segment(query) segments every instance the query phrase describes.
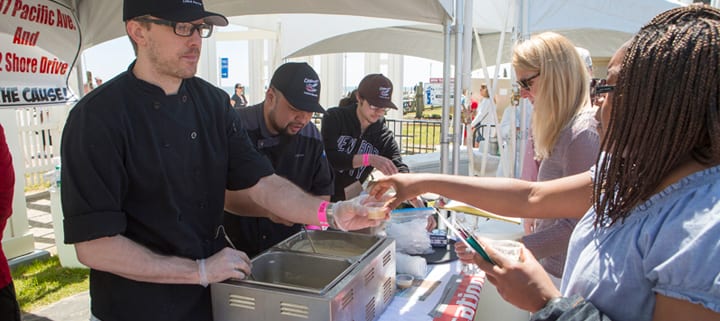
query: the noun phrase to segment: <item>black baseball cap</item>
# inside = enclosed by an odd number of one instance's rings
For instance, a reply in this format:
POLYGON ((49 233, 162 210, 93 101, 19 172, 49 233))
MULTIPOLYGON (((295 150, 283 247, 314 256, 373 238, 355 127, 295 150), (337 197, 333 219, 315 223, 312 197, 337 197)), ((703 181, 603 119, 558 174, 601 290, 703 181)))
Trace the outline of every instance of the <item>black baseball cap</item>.
POLYGON ((205 11, 202 0, 124 0, 123 13, 123 21, 127 21, 140 16, 147 15, 151 15, 163 19, 176 22, 189 22, 203 18, 205 23, 220 26, 227 26, 228 22, 227 18, 221 14, 205 11))
POLYGON ((325 112, 324 108, 319 104, 319 96, 321 87, 319 77, 312 67, 306 63, 289 62, 284 64, 277 68, 272 77, 270 84, 275 89, 280 91, 294 108, 305 111, 323 113, 325 112))
POLYGON ((373 106, 384 108, 398 109, 391 99, 392 99, 393 84, 389 79, 381 74, 370 74, 363 78, 358 87, 358 93, 361 98, 365 99, 373 106))

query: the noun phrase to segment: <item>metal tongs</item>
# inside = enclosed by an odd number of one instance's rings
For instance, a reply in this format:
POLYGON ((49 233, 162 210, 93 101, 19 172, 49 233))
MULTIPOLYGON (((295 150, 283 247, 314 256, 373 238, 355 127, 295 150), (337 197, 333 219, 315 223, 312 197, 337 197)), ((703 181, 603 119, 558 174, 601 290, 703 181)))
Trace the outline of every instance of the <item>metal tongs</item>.
MULTIPOLYGON (((237 249, 225 231, 225 229, 223 225, 219 225, 216 232, 216 238, 218 237, 221 231, 222 231, 224 238, 233 249, 237 250, 237 249)), ((255 280, 255 279, 252 273, 252 268, 250 272, 246 277, 247 280, 255 280)))
POLYGON ((302 228, 304 232, 305 236, 309 243, 312 249, 313 253, 318 253, 318 251, 317 251, 313 241, 305 225, 302 225, 302 228))

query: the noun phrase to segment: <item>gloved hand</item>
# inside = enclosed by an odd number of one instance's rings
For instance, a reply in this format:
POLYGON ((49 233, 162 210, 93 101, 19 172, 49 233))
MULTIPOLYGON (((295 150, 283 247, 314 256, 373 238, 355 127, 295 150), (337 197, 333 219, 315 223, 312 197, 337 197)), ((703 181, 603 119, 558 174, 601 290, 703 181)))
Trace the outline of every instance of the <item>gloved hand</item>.
MULTIPOLYGON (((332 212, 334 227, 343 231, 363 229, 364 228, 377 226, 382 223, 383 220, 368 219, 369 208, 365 205, 372 202, 381 202, 370 195, 364 194, 352 199, 338 202, 333 204, 332 208, 332 212)), ((389 217, 390 208, 384 207, 382 209, 385 213, 385 220, 389 217)))

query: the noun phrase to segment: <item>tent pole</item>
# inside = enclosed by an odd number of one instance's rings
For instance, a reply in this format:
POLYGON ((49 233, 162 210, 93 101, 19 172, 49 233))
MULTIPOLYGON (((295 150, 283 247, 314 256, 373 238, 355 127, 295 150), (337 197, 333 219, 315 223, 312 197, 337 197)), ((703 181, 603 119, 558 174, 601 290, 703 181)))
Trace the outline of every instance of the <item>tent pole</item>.
MULTIPOLYGON (((516 154, 517 155, 515 169, 515 177, 521 177, 525 153, 528 141, 530 135, 528 131, 530 119, 526 107, 529 101, 525 99, 520 101, 520 133, 516 136, 521 141, 515 145, 520 147, 516 154)), ((529 16, 529 0, 521 0, 522 6, 522 31, 521 42, 530 39, 529 16)))
MULTIPOLYGON (((464 58, 462 66, 462 92, 466 93, 466 110, 469 117, 464 121, 466 122, 465 139, 466 150, 468 158, 468 176, 474 176, 474 159, 473 148, 474 142, 473 135, 473 131, 470 125, 473 116, 470 112, 471 108, 472 94, 473 89, 472 86, 471 74, 472 66, 472 40, 473 21, 472 17, 473 13, 473 1, 465 1, 463 44, 464 48, 463 56, 464 58)), ((484 168, 482 172, 484 176, 484 168)))
POLYGON ((76 62, 76 67, 75 65, 76 72, 77 84, 78 88, 77 89, 77 93, 78 99, 82 99, 83 98, 85 94, 84 89, 84 74, 85 74, 83 66, 84 65, 84 61, 82 51, 78 56, 76 62))
POLYGON ((464 107, 461 100, 462 94, 462 86, 463 36, 464 0, 456 0, 454 32, 455 34, 455 60, 454 95, 453 132, 453 148, 452 152, 453 174, 459 175, 459 164, 460 148, 462 144, 461 112, 464 107))
POLYGON ((444 51, 443 74, 443 88, 441 128, 441 164, 441 173, 446 174, 450 174, 449 159, 449 146, 450 140, 449 129, 450 119, 449 121, 450 101, 450 88, 449 84, 451 60, 451 38, 452 22, 450 17, 447 17, 444 24, 443 46, 444 51))
MULTIPOLYGON (((85 95, 84 90, 84 82, 83 78, 85 73, 83 68, 84 62, 83 55, 84 49, 81 43, 81 47, 78 53, 78 58, 77 56, 75 68, 77 81, 77 94, 79 100, 85 95)), ((72 0, 71 3, 79 24, 83 24, 79 20, 80 15, 78 11, 78 0, 72 0)))

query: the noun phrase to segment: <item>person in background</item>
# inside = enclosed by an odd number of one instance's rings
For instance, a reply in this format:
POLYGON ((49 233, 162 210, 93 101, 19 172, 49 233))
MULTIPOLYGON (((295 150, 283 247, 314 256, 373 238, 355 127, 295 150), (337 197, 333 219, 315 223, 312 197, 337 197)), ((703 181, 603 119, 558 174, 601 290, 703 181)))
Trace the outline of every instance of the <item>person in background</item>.
POLYGON ((462 261, 477 263, 505 300, 533 313, 533 320, 604 320, 625 321, 674 320, 720 320, 720 242, 720 137, 720 43, 716 40, 720 31, 720 10, 704 5, 691 5, 668 10, 656 16, 611 58, 608 69, 606 100, 598 113, 603 136, 601 153, 594 167, 583 173, 550 181, 532 182, 510 179, 458 177, 427 174, 396 175, 378 180, 370 192, 378 194, 390 187, 395 187, 397 198, 387 205, 392 206, 407 198, 429 191, 449 196, 496 213, 530 217, 581 217, 571 237, 561 291, 554 286, 530 250, 522 249, 519 261, 508 259, 490 247, 485 248, 497 265, 491 265, 459 244, 456 249, 462 261))
POLYGON ((353 197, 361 192, 361 184, 366 181, 375 168, 385 175, 390 175, 400 172, 409 173, 409 168, 402 160, 400 150, 392 132, 386 125, 384 116, 387 109, 398 109, 392 101, 393 85, 390 80, 381 74, 370 74, 363 78, 350 100, 346 101, 340 106, 328 109, 323 118, 321 126, 321 132, 328 159, 334 171, 335 179, 335 188, 332 200, 344 200, 349 197, 353 197))
MULTIPOLYGON (((357 89, 352 91, 350 95, 340 100, 340 106, 328 109, 323 118, 321 126, 321 131, 328 159, 333 169, 335 178, 334 187, 333 201, 345 200, 362 192, 362 185, 368 178, 375 168, 383 175, 391 175, 399 172, 408 173, 410 168, 402 161, 399 148, 392 132, 386 125, 384 116, 387 109, 398 109, 391 100, 393 89, 393 84, 390 80, 381 74, 368 74, 360 83, 357 89)), ((426 228, 429 232, 437 226, 437 222, 433 216, 429 216, 426 228)), ((423 201, 416 198, 409 201, 409 205, 415 207, 424 207, 423 201)))
POLYGON ((236 109, 238 109, 246 107, 248 103, 244 93, 245 89, 243 85, 239 83, 238 82, 235 86, 235 91, 232 97, 231 98, 231 105, 236 109))
MULTIPOLYGON (((243 125, 248 132, 248 136, 255 148, 271 162, 276 173, 292 182, 305 191, 326 200, 333 194, 333 174, 325 153, 320 132, 310 120, 313 114, 326 112, 319 103, 321 84, 317 74, 307 63, 287 63, 280 66, 273 75, 263 103, 238 110, 243 125)), ((224 222, 225 229, 232 243, 251 258, 301 230, 302 224, 287 224, 275 223, 266 217, 256 214, 241 216, 226 212, 224 222)), ((251 210, 262 214, 268 210, 258 207, 251 210)), ((249 209, 237 209, 245 212, 249 209)))
POLYGON ((493 109, 493 103, 490 99, 489 91, 486 85, 482 83, 480 90, 480 94, 482 99, 472 120, 470 127, 471 128, 479 130, 477 142, 485 140, 489 140, 492 135, 495 135, 495 131, 491 126, 496 125, 496 117, 492 113, 496 112, 494 107, 493 109))
MULTIPOLYGON (((520 148, 520 140, 516 137, 519 137, 522 129, 522 114, 523 108, 526 114, 526 117, 530 119, 532 116, 532 105, 528 103, 522 104, 522 103, 517 106, 511 104, 504 109, 499 128, 498 134, 502 136, 502 144, 500 147, 500 163, 496 172, 496 177, 512 177, 515 175, 513 171, 509 160, 510 154, 514 152, 510 148, 511 144, 510 140, 515 140, 515 148, 520 148), (516 129, 513 136, 512 126, 516 129)), ((538 164, 534 159, 534 148, 532 148, 532 139, 527 140, 524 157, 524 163, 531 162, 527 167, 533 169, 532 173, 526 172, 527 177, 521 176, 522 179, 529 180, 536 180, 538 164)), ((524 130, 529 131, 529 122, 526 122, 524 130)), ((523 165, 518 171, 522 174, 523 165)))
MULTIPOLYGON (((535 152, 535 142, 532 134, 529 135, 525 150, 523 165, 521 169, 520 178, 524 180, 537 180, 541 165, 541 160, 535 152)), ((592 60, 590 52, 587 49, 579 47, 574 47, 580 57, 584 65, 589 78, 592 78, 592 60)), ((527 218, 522 220, 523 227, 526 234, 531 234, 535 231, 537 224, 541 222, 531 218, 527 218)), ((592 81, 590 83, 590 92, 592 92, 594 88, 592 81)), ((573 174, 585 169, 581 169, 579 170, 574 170, 568 174, 573 174)), ((591 95, 590 104, 595 108, 599 106, 593 104, 591 95)), ((532 108, 531 108, 527 115, 532 115, 532 108)), ((588 168, 589 166, 589 157, 586 161, 588 168)), ((559 286, 559 279, 555 278, 554 281, 558 282, 559 286)), ((554 178, 552 177, 545 177, 545 179, 550 178, 554 178)))
MULTIPOLYGON (((512 63, 517 75, 521 97, 529 99, 533 106, 531 130, 534 144, 535 158, 540 161, 537 180, 544 181, 572 175, 583 172, 592 166, 599 152, 599 138, 595 116, 597 109, 590 104, 589 88, 590 78, 585 68, 585 64, 571 42, 559 34, 547 32, 533 37, 517 46, 514 50, 512 63)), ((539 219, 533 221, 529 233, 522 238, 522 242, 534 253, 548 272, 555 278, 558 285, 563 269, 568 241, 577 219, 539 219)))
MULTIPOLYGON (((12 162, 12 157, 5 137, 4 128, 0 124, 0 241, 1 243, 4 230, 9 219, 12 214, 12 206, 14 194, 15 174, 12 162)), ((17 301, 16 294, 7 259, 3 251, 2 247, 0 247, 0 319, 11 321, 20 321, 21 318, 19 305, 17 301)))
POLYGON ((593 66, 591 53, 587 49, 580 47, 575 47, 576 50, 580 56, 585 66, 589 76, 591 79, 593 76, 593 66))
MULTIPOLYGON (((532 134, 529 135, 524 154, 524 161, 521 168, 520 178, 526 180, 537 180, 540 163, 536 156, 534 145, 534 140, 532 134)), ((590 52, 587 49, 579 47, 574 47, 580 56, 585 66, 589 76, 592 77, 592 60, 590 52)), ((533 230, 534 221, 531 219, 524 221, 524 223, 526 232, 529 233, 533 230)), ((532 107, 531 105, 527 114, 530 118, 532 114, 532 107)), ((593 83, 591 80, 590 90, 592 91, 594 87, 593 83)), ((591 98, 591 102, 593 106, 600 106, 593 103, 591 98)))
POLYGON ((86 71, 86 81, 83 86, 84 93, 86 94, 96 88, 100 86, 103 82, 101 78, 97 77, 93 77, 92 72, 90 71, 86 71))
POLYGON ((328 226, 342 230, 354 230, 378 225, 382 220, 369 220, 361 198, 333 203, 309 195, 287 180, 275 174, 271 163, 254 148, 240 122, 239 113, 233 110, 224 91, 195 76, 203 38, 210 37, 215 26, 224 26, 229 23, 223 15, 205 11, 201 0, 187 1, 165 0, 124 0, 123 14, 126 30, 136 54, 136 59, 127 70, 85 96, 71 110, 62 134, 62 203, 64 218, 65 243, 74 244, 79 261, 90 268, 91 319, 96 320, 213 320, 209 284, 231 279, 242 279, 251 273, 251 261, 245 253, 228 247, 219 232, 223 221, 223 206, 259 206, 283 220, 299 223, 328 226))

